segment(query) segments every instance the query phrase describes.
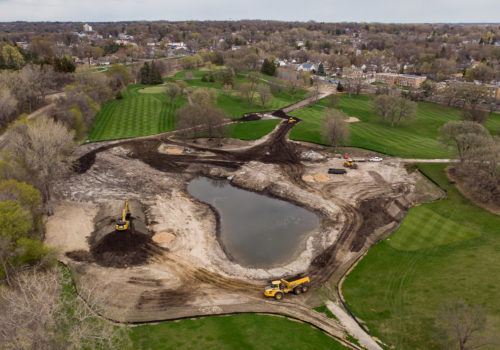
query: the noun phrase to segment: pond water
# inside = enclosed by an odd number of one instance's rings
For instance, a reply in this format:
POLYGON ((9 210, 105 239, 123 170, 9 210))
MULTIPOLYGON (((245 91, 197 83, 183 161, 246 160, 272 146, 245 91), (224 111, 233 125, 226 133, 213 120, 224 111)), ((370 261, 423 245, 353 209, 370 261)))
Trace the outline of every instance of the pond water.
POLYGON ((241 189, 233 186, 226 180, 215 180, 199 176, 188 184, 188 192, 201 201, 209 204, 217 210, 220 216, 220 238, 226 250, 237 262, 247 265, 258 267, 265 267, 285 263, 293 257, 308 232, 316 229, 319 225, 319 219, 315 214, 303 208, 285 201, 241 189))

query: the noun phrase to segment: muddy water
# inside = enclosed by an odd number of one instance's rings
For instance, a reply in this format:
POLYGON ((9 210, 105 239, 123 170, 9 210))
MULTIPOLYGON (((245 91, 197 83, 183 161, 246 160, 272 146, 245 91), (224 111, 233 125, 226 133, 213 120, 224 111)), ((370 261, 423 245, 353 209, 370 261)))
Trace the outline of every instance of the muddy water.
POLYGON ((237 262, 246 265, 258 267, 267 267, 284 263, 294 257, 298 250, 302 248, 306 234, 319 226, 319 219, 314 213, 288 202, 234 187, 227 180, 216 180, 200 177, 191 181, 188 186, 189 193, 198 199, 213 206, 218 212, 220 216, 220 238, 225 249, 237 262))

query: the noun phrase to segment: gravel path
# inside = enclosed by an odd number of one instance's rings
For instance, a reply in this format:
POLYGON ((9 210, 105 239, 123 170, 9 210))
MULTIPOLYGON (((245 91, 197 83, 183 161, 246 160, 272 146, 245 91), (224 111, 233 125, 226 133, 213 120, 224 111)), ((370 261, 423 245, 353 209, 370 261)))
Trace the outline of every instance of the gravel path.
POLYGON ((327 301, 326 304, 327 308, 335 315, 348 332, 358 340, 360 344, 369 350, 383 350, 375 341, 372 337, 365 332, 355 321, 355 320, 348 315, 343 309, 331 301, 327 301))

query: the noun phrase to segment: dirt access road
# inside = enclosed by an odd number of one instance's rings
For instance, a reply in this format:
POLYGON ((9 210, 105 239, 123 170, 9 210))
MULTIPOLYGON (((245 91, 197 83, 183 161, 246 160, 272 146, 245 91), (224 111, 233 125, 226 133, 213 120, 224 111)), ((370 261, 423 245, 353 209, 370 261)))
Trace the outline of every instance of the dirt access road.
MULTIPOLYGON (((324 303, 323 295, 314 292, 342 275, 354 260, 376 241, 396 228, 412 201, 425 201, 427 197, 418 191, 427 180, 416 173, 408 174, 402 164, 388 160, 381 163, 363 163, 358 170, 350 170, 344 175, 328 175, 328 168, 342 167, 342 159, 338 158, 326 147, 290 141, 288 135, 293 125, 285 119, 264 139, 252 142, 227 139, 221 148, 212 140, 181 141, 162 135, 145 139, 120 141, 102 146, 90 144, 79 147, 75 173, 54 187, 55 215, 48 219, 47 242, 60 248, 62 260, 74 271, 79 285, 96 285, 106 294, 101 313, 111 319, 123 322, 146 322, 204 315, 244 312, 284 313, 313 324, 333 336, 344 338, 346 327, 311 309, 324 303), (314 212, 320 218, 320 228, 305 234, 302 242, 290 256, 290 260, 279 266, 251 267, 229 258, 219 238, 219 215, 212 207, 193 198, 187 191, 187 182, 199 175, 215 178, 231 178, 232 185, 292 202, 314 212), (281 302, 263 298, 263 288, 271 280, 282 277, 289 278, 306 274, 312 277, 312 292, 300 296, 290 295, 281 302), (114 223, 122 208, 125 197, 131 200, 133 219, 130 233, 116 234, 114 223), (165 243, 154 237, 170 237, 165 243)), ((335 298, 333 292, 326 297, 335 298)))

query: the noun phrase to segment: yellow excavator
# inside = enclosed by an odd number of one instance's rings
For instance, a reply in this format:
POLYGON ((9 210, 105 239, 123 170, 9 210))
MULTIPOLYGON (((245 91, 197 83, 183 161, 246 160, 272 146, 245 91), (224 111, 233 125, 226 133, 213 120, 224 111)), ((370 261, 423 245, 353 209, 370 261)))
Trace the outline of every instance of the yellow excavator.
POLYGON ((118 218, 115 228, 120 231, 126 230, 129 228, 130 222, 128 219, 130 218, 130 210, 128 198, 125 202, 124 209, 123 207, 122 217, 118 218))
POLYGON ((291 117, 288 119, 288 123, 291 124, 293 124, 297 122, 297 119, 293 117, 291 117))
POLYGON ((308 291, 310 286, 310 277, 305 277, 303 278, 289 282, 283 279, 277 280, 278 281, 273 281, 271 285, 266 287, 263 294, 267 297, 273 297, 277 300, 283 299, 285 293, 292 292, 297 295, 308 291))
POLYGON ((351 169, 358 169, 358 164, 353 161, 352 159, 348 159, 343 162, 343 166, 351 169))

